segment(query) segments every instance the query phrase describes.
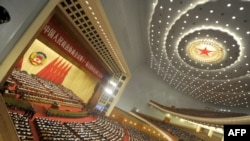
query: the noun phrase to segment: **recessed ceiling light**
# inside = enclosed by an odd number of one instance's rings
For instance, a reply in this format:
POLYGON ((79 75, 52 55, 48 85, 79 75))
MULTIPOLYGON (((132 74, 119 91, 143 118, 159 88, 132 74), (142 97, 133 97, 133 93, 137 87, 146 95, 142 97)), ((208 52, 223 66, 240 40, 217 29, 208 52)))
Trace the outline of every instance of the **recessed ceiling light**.
POLYGON ((232 19, 236 19, 236 16, 232 16, 232 19))
POLYGON ((231 7, 231 3, 229 3, 228 2, 227 7, 231 7))
POLYGON ((244 7, 243 7, 238 8, 242 11, 243 9, 244 11, 244 7))

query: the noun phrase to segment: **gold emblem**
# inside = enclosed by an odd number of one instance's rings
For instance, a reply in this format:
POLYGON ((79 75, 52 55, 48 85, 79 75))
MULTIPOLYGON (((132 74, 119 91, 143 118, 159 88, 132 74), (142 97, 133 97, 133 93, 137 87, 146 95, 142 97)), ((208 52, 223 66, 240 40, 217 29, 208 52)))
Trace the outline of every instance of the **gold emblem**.
POLYGON ((205 39, 200 39, 198 40, 192 41, 192 42, 188 44, 187 49, 187 53, 190 58, 195 61, 203 63, 215 63, 223 59, 224 55, 224 51, 223 46, 213 40, 205 39))
POLYGON ((34 66, 43 65, 44 64, 47 58, 47 56, 42 52, 35 52, 31 53, 31 54, 29 58, 29 62, 30 60, 31 64, 36 65, 34 66))

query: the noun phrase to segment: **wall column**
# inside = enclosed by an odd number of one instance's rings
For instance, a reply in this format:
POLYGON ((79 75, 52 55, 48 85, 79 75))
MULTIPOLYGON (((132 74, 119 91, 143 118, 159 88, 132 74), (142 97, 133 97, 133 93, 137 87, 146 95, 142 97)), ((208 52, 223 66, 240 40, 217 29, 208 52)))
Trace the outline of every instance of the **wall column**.
POLYGON ((201 126, 199 124, 196 129, 196 132, 200 132, 201 128, 201 126))
POLYGON ((211 129, 209 129, 208 136, 211 137, 213 136, 213 130, 211 129))
POLYGON ((0 141, 8 141, 6 140, 14 141, 18 141, 19 139, 17 135, 16 131, 14 127, 14 125, 8 113, 8 111, 6 107, 5 102, 1 94, 0 96, 0 110, 1 108, 0 117, 1 120, 0 125, 0 141))

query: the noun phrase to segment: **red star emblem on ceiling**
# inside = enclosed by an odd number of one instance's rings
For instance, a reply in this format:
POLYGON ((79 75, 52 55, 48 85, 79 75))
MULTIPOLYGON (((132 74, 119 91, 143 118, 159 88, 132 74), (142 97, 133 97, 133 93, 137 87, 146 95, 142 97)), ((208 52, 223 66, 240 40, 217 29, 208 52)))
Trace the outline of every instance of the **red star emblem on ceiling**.
POLYGON ((214 51, 207 50, 206 46, 204 49, 198 49, 201 51, 200 54, 200 55, 204 55, 203 54, 207 56, 209 56, 209 53, 214 51))

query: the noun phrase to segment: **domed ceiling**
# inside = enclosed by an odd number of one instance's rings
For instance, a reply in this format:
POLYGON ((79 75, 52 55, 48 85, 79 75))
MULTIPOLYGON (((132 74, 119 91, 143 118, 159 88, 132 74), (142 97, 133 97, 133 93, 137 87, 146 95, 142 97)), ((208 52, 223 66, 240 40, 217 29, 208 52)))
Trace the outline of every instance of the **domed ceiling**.
POLYGON ((154 71, 158 75, 167 83, 176 89, 203 102, 233 107, 241 107, 248 108, 250 104, 250 51, 249 46, 250 40, 250 1, 243 0, 169 0, 159 0, 153 2, 153 9, 148 30, 148 40, 151 57, 151 62, 150 66, 154 71))

